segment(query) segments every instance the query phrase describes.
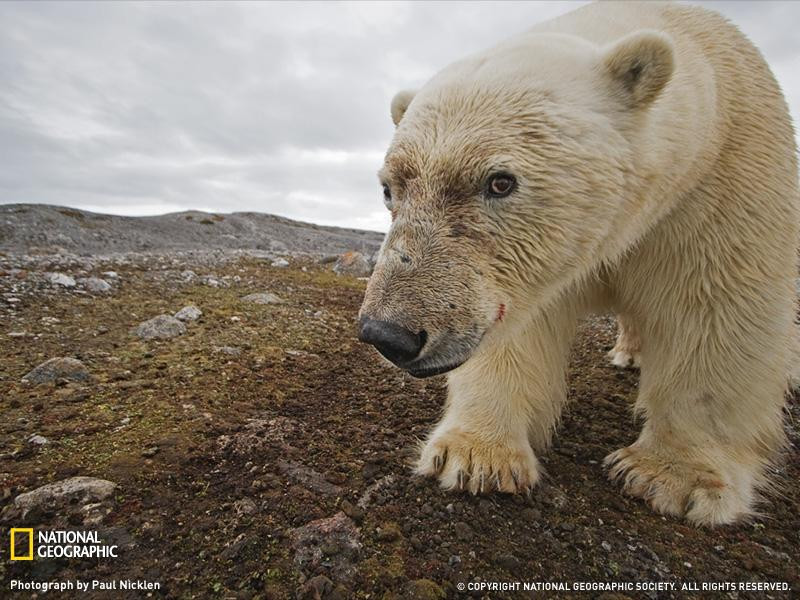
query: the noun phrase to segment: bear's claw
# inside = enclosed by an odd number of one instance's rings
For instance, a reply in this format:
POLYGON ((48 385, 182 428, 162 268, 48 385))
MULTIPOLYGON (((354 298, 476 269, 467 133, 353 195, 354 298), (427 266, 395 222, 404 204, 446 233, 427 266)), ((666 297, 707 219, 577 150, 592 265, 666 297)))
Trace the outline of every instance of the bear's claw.
POLYGON ((538 462, 527 440, 515 443, 503 442, 490 442, 464 432, 451 430, 439 434, 435 434, 424 444, 415 467, 415 472, 420 475, 437 477, 444 488, 466 491, 476 494, 497 491, 508 493, 530 492, 531 488, 537 483, 540 477, 538 462))
POLYGON ((609 478, 613 481, 621 481, 624 493, 643 499, 658 513, 684 517, 693 524, 710 526, 731 523, 744 516, 751 514, 753 500, 751 487, 732 485, 712 467, 691 461, 653 453, 634 445, 610 453, 604 461, 604 465, 609 471, 609 478))

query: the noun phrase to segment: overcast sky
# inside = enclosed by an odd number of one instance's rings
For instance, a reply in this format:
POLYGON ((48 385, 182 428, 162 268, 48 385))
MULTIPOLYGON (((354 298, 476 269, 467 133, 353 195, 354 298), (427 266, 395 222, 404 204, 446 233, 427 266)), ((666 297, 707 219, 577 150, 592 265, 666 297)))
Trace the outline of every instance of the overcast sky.
MULTIPOLYGON (((389 116, 389 102, 396 90, 418 86, 447 63, 582 4, 577 2, 507 3, 452 2, 438 3, 255 3, 251 4, 2 2, 0 6, 0 203, 37 202, 72 206, 102 212, 137 215, 196 209, 222 212, 261 211, 319 223, 385 230, 389 218, 379 197, 376 174, 393 130, 389 116)), ((707 2, 734 20, 761 47, 786 93, 796 121, 800 115, 800 2, 707 2)))

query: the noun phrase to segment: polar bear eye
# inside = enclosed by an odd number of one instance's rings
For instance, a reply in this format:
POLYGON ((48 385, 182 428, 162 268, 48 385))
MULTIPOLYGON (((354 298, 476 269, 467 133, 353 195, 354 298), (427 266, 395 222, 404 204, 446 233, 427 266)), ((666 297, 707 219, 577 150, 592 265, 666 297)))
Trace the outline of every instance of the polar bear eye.
POLYGON ((503 198, 509 196, 514 190, 516 186, 516 179, 511 175, 507 173, 498 173, 491 176, 487 181, 486 190, 487 195, 491 198, 503 198))
POLYGON ((392 210, 392 201, 391 190, 387 184, 382 184, 383 192, 383 199, 384 203, 388 209, 392 210))

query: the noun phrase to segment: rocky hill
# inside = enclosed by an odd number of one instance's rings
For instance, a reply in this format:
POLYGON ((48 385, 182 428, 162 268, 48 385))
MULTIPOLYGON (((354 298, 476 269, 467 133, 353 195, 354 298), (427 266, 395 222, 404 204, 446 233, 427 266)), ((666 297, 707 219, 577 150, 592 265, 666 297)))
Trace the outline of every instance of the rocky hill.
POLYGON ((0 251, 10 253, 43 254, 66 253, 82 255, 110 254, 132 252, 160 252, 221 249, 249 249, 283 253, 337 254, 354 249, 370 256, 379 247, 383 234, 375 232, 315 225, 261 213, 212 214, 198 211, 190 211, 150 217, 129 217, 100 214, 59 206, 24 204, 0 205, 0 251))

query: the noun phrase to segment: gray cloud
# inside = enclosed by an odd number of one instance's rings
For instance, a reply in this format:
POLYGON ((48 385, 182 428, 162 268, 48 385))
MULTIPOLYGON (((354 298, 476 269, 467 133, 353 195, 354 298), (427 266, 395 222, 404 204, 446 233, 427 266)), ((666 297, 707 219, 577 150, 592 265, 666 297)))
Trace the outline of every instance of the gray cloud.
MULTIPOLYGON (((387 106, 396 90, 419 85, 445 64, 576 6, 574 2, 522 3, 256 3, 252 4, 176 3, 5 3, 0 3, 0 162, 0 202, 50 202, 127 215, 197 208, 219 211, 256 210, 324 223, 375 228, 385 228, 387 219, 378 195, 375 175, 392 132, 387 106)), ((730 17, 762 48, 784 87, 795 115, 800 114, 800 42, 793 28, 800 15, 800 6, 790 2, 707 2, 730 17)))

